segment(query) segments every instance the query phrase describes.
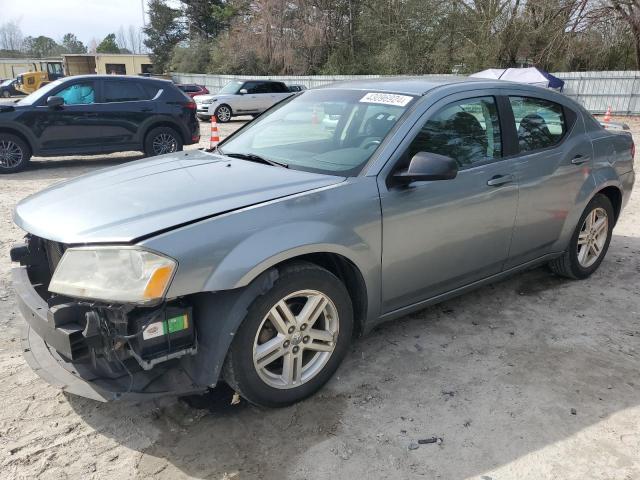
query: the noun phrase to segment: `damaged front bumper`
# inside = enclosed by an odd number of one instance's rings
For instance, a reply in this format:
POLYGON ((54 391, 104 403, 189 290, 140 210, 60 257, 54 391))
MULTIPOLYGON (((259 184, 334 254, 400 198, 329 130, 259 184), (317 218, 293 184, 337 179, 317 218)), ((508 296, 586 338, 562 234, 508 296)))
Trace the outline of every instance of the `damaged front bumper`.
MULTIPOLYGON (((95 357, 85 338, 86 328, 82 326, 80 316, 87 311, 79 307, 75 312, 78 321, 68 317, 60 326, 61 315, 55 315, 57 306, 50 307, 38 293, 31 282, 26 266, 12 268, 12 278, 19 308, 27 323, 22 338, 24 356, 30 366, 39 376, 52 385, 70 393, 100 401, 149 399, 157 396, 197 393, 206 390, 206 386, 196 385, 178 360, 169 361, 148 370, 138 367, 130 360, 128 366, 116 371, 105 371, 101 366, 106 362, 95 357)), ((70 306, 67 315, 73 315, 74 309, 70 306)))

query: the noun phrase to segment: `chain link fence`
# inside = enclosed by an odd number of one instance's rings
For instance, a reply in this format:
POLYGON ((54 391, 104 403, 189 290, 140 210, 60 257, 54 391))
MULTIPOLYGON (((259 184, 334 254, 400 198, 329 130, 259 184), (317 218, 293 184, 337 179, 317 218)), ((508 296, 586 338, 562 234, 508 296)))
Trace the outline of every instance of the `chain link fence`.
MULTIPOLYGON (((640 114, 640 71, 593 71, 589 72, 561 72, 552 74, 565 81, 563 93, 579 102, 593 114, 604 113, 610 105, 613 114, 640 114)), ((233 80, 274 80, 281 81, 289 85, 303 85, 308 88, 321 86, 340 81, 381 77, 381 75, 339 75, 317 76, 243 76, 175 73, 171 76, 176 83, 194 83, 206 86, 213 94, 229 82, 233 80)), ((441 77, 449 75, 424 75, 424 77, 441 77)))

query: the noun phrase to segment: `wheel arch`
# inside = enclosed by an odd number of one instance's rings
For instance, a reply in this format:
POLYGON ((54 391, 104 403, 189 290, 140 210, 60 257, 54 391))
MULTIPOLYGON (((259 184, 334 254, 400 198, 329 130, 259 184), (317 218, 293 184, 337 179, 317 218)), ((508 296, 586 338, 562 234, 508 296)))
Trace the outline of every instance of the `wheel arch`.
POLYGON ((178 124, 169 120, 163 119, 149 124, 144 130, 141 140, 143 147, 146 141, 148 135, 153 129, 163 127, 167 127, 172 129, 176 131, 181 137, 183 144, 190 140, 182 127, 178 124))
POLYGON ((29 137, 19 130, 10 127, 0 126, 0 134, 4 133, 17 136, 27 144, 30 150, 32 155, 36 153, 36 149, 33 141, 29 137))
POLYGON ((610 201, 613 207, 614 211, 614 223, 617 223, 619 217, 622 209, 622 197, 623 197, 621 189, 618 186, 610 185, 597 191, 596 194, 601 194, 607 197, 610 201))

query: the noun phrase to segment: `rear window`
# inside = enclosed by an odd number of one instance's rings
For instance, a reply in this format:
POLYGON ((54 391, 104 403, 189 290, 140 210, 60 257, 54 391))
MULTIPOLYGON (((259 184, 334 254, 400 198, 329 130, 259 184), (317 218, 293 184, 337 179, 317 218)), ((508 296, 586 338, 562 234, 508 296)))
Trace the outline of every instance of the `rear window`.
POLYGON ((560 143, 567 131, 567 124, 562 106, 554 102, 537 98, 509 96, 515 120, 515 125, 518 136, 519 147, 521 152, 527 152, 551 147, 560 143))
POLYGON ((104 83, 104 102, 108 103, 134 101, 147 100, 152 98, 151 93, 153 92, 148 91, 137 82, 132 82, 114 81, 106 80, 104 83))

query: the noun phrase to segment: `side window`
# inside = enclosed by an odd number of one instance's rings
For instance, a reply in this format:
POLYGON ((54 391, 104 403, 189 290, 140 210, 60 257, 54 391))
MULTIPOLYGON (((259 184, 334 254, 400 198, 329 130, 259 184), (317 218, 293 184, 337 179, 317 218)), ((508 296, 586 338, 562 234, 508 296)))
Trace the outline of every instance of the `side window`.
POLYGON ((272 84, 268 82, 257 82, 253 92, 249 92, 252 93, 261 94, 270 93, 274 91, 272 87, 272 84))
POLYGON ((437 111, 431 118, 427 120, 418 134, 411 144, 402 161, 403 166, 407 165, 415 154, 422 151, 448 156, 456 160, 460 169, 469 168, 477 164, 490 162, 501 157, 502 153, 502 146, 500 129, 496 103, 494 97, 480 97, 452 103, 437 111))
POLYGON ((258 82, 246 82, 243 86, 242 88, 246 89, 249 94, 253 94, 257 93, 258 82))
POLYGON ((65 105, 74 105, 91 104, 95 103, 95 92, 93 82, 87 82, 83 83, 76 83, 62 90, 55 95, 61 97, 63 97, 65 105))
POLYGON ((277 93, 288 93, 289 91, 285 84, 280 82, 277 82, 272 84, 272 86, 271 91, 277 93))
POLYGON ((510 102, 514 115, 520 151, 525 152, 551 147, 559 143, 567 132, 566 122, 562 106, 551 101, 530 97, 509 97, 510 102))
POLYGON ((104 102, 108 103, 134 101, 147 100, 149 97, 147 92, 140 86, 138 82, 117 81, 105 80, 104 83, 104 102))

